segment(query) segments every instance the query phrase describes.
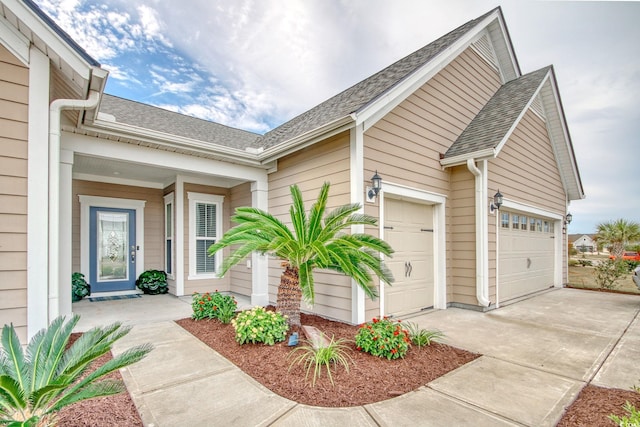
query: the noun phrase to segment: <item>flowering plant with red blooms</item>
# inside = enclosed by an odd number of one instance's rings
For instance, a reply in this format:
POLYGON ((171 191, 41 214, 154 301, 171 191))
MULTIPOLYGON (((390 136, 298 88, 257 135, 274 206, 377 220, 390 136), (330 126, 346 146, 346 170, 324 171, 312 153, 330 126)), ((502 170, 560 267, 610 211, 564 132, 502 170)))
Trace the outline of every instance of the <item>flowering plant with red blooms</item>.
POLYGON ((404 357, 408 350, 411 341, 408 332, 404 329, 399 321, 392 321, 387 317, 382 318, 375 318, 370 322, 361 325, 355 338, 357 349, 379 357, 385 357, 390 360, 404 357))
POLYGON ((196 320, 209 319, 217 319, 223 323, 229 323, 235 315, 237 307, 237 303, 233 296, 220 294, 217 290, 212 294, 208 292, 203 294, 195 293, 193 294, 192 305, 193 313, 192 318, 196 320))

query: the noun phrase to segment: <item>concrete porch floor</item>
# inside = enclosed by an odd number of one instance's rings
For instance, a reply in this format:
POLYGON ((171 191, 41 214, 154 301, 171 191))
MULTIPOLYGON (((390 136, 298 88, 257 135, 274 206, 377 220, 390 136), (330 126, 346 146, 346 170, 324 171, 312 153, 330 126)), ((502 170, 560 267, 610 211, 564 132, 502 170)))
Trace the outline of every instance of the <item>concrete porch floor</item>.
MULTIPOLYGON (((180 319, 190 317, 192 313, 191 304, 192 296, 177 297, 169 294, 161 295, 142 295, 138 298, 100 301, 91 301, 87 298, 72 304, 73 313, 80 315, 80 320, 73 332, 84 332, 96 326, 104 326, 119 321, 126 325, 140 325, 180 319)), ((250 297, 229 293, 236 298, 239 310, 251 308, 250 297)))

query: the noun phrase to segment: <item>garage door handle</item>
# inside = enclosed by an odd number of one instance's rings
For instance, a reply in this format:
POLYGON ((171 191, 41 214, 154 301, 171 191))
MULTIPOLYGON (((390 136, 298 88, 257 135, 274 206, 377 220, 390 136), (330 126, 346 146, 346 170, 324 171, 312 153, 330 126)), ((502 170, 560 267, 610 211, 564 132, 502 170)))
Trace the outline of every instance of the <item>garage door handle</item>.
POLYGON ((406 261, 404 264, 405 269, 404 276, 405 278, 408 277, 408 264, 406 261))
POLYGON ((408 273, 407 277, 410 277, 412 272, 412 267, 411 262, 408 262, 408 273))

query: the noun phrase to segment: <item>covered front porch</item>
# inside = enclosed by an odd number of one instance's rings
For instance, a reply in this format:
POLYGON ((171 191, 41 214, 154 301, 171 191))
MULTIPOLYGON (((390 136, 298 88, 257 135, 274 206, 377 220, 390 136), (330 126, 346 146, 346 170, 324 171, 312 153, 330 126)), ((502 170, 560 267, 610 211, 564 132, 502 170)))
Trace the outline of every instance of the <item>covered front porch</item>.
MULTIPOLYGON (((256 254, 223 277, 217 276, 217 270, 227 252, 214 257, 207 257, 206 249, 232 225, 230 218, 238 206, 252 206, 267 210, 267 167, 259 165, 234 164, 220 159, 202 157, 84 135, 63 132, 61 141, 59 197, 59 249, 50 261, 59 264, 59 282, 49 293, 50 318, 95 309, 98 303, 71 303, 71 274, 80 271, 91 286, 91 296, 110 296, 139 293, 134 282, 146 270, 161 270, 167 273, 171 298, 186 296, 189 301, 194 292, 220 291, 233 293, 253 304, 268 305, 268 265, 266 257, 256 254)), ((153 297, 132 300, 136 305, 134 311, 145 317, 147 302, 153 306, 153 297)), ((124 300, 116 300, 100 307, 115 306, 114 315, 119 320, 124 300)), ((190 317, 190 305, 176 299, 189 310, 180 317, 190 317)))

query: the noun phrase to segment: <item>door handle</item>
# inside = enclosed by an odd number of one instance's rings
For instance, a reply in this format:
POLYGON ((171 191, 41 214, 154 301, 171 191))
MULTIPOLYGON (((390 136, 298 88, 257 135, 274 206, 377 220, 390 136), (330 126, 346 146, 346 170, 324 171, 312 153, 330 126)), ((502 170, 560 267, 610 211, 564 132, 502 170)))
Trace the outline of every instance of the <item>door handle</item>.
POLYGON ((404 264, 405 268, 405 272, 404 277, 408 277, 408 264, 406 261, 404 264))
POLYGON ((408 266, 409 268, 408 273, 408 277, 411 277, 412 270, 412 266, 410 261, 409 260, 408 266))
POLYGON ((135 256, 136 258, 135 250, 132 250, 131 253, 131 262, 134 263, 135 263, 135 256))

